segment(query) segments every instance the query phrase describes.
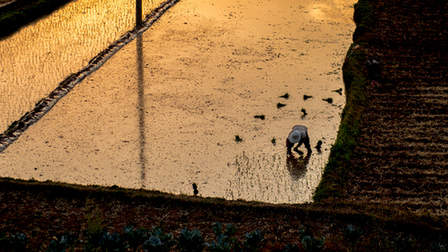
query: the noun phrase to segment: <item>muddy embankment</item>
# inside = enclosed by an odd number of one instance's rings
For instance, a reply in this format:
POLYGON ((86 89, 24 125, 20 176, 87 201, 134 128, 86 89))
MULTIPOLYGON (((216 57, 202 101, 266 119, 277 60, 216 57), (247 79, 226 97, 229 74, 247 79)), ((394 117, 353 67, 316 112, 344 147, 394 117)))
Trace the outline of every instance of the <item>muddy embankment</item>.
POLYGON ((337 143, 332 151, 333 159, 329 163, 316 199, 335 196, 354 204, 369 204, 443 216, 447 214, 447 191, 448 175, 446 171, 448 156, 446 149, 448 143, 446 122, 448 114, 447 97, 448 93, 447 46, 447 20, 443 18, 448 9, 448 5, 435 1, 416 1, 411 4, 401 5, 386 1, 360 1, 355 11, 355 19, 357 26, 354 36, 354 42, 348 54, 344 71, 344 78, 351 90, 347 87, 348 93, 347 104, 337 143), (358 115, 344 123, 351 109, 358 111, 358 115), (345 126, 353 137, 344 142, 345 126), (358 103, 350 105, 350 98, 358 99, 358 103), (360 92, 351 93, 359 83, 360 92), (357 70, 359 74, 352 75, 357 70))

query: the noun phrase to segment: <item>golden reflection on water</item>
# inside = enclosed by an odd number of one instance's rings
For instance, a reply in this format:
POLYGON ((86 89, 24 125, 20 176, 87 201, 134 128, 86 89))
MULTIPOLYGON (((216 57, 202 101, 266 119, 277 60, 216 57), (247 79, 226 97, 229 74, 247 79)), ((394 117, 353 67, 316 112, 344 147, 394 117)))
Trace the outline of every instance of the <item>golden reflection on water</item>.
POLYGON ((105 65, 88 77, 37 123, 0 155, 0 175, 17 178, 61 181, 73 183, 152 189, 171 193, 193 195, 192 183, 198 184, 199 196, 263 201, 274 203, 300 203, 312 201, 312 195, 321 178, 331 145, 335 140, 345 96, 332 91, 343 87, 341 69, 346 51, 350 43, 354 26, 351 20, 353 0, 290 0, 242 2, 238 0, 182 0, 146 32, 114 55, 105 65), (323 140, 322 153, 314 150, 310 158, 287 159, 284 139, 296 123, 308 126, 312 148, 318 140, 323 140), (301 117, 300 108, 305 108, 308 113, 307 117, 301 117), (238 143, 233 140, 237 134, 245 140, 238 143), (287 92, 291 95, 288 100, 278 97, 287 92), (253 117, 258 114, 265 114, 265 121, 253 117), (279 110, 275 105, 280 102, 288 105, 279 110), (329 96, 334 100, 332 104, 322 101, 329 96), (304 94, 314 97, 304 101, 304 94), (278 139, 277 144, 270 143, 273 138, 278 139))
MULTIPOLYGON (((9 37, 0 40, 0 105, 1 109, 0 124, 0 132, 4 131, 13 121, 17 120, 26 112, 32 109, 36 103, 57 87, 59 83, 72 73, 78 72, 91 59, 127 31, 133 28, 135 24, 135 0, 80 0, 70 3, 52 14, 25 27, 9 37)), ((147 14, 162 3, 162 0, 148 0, 143 2, 143 13, 147 14)))

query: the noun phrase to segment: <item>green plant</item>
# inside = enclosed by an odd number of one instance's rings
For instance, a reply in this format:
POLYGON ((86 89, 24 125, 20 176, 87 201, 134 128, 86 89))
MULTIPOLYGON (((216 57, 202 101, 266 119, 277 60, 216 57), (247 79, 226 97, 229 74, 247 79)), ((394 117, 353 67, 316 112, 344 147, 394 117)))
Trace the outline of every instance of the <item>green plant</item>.
POLYGON ((345 237, 350 244, 350 251, 352 251, 353 252, 355 250, 355 246, 363 234, 363 231, 358 228, 355 227, 351 224, 350 224, 342 230, 345 237))
POLYGON ((286 106, 286 104, 281 103, 277 103, 277 108, 280 108, 286 106))
POLYGON ((448 251, 448 246, 446 244, 439 242, 435 242, 430 244, 430 251, 433 252, 444 252, 448 251))
POLYGON ((137 251, 138 246, 148 239, 148 235, 146 230, 143 228, 138 228, 140 229, 135 228, 132 226, 125 226, 123 230, 123 238, 127 243, 133 251, 137 251))
POLYGON ((263 231, 255 230, 254 232, 248 233, 245 234, 245 238, 246 238, 243 244, 244 248, 244 251, 253 252, 259 251, 264 241, 264 233, 263 231))
POLYGON ((104 232, 101 239, 99 243, 103 251, 110 252, 125 252, 128 248, 128 247, 120 237, 119 233, 114 233, 104 232))
POLYGON ((299 231, 299 237, 301 241, 305 236, 314 236, 314 235, 311 229, 303 226, 300 226, 299 231))
POLYGON ((332 90, 332 92, 335 92, 341 95, 342 95, 342 90, 344 89, 340 88, 336 90, 332 90))
POLYGON ((193 190, 193 192, 195 196, 197 196, 199 192, 198 189, 197 184, 195 183, 192 184, 193 190))
POLYGON ((71 251, 76 242, 76 238, 75 235, 71 234, 61 234, 63 235, 58 235, 54 237, 54 238, 50 243, 47 252, 58 252, 71 251))
POLYGON ((3 231, 0 230, 0 247, 3 248, 7 248, 9 244, 9 242, 8 238, 3 231))
POLYGON ((255 115, 254 118, 258 119, 265 120, 265 115, 255 115))
POLYGON ((86 245, 85 246, 85 250, 90 251, 97 251, 100 246, 100 241, 103 235, 107 229, 102 227, 102 223, 104 218, 102 212, 94 202, 94 201, 89 199, 86 203, 86 207, 87 229, 85 232, 85 236, 86 240, 85 241, 86 245))
POLYGON ((173 236, 171 233, 165 234, 162 228, 158 227, 153 227, 149 239, 144 242, 143 247, 146 251, 155 252, 169 252, 171 247, 175 244, 174 239, 173 241, 173 236))
POLYGON ((244 140, 242 139, 241 139, 239 135, 235 135, 235 140, 236 142, 240 142, 244 140))
POLYGON ((201 232, 197 229, 190 231, 186 229, 183 229, 180 233, 178 244, 178 246, 181 252, 200 252, 204 250, 205 244, 204 238, 202 237, 201 232))
POLYGON ((29 242, 29 239, 26 234, 20 233, 16 233, 16 234, 8 236, 3 235, 2 239, 1 237, 3 247, 2 248, 3 250, 8 251, 15 251, 19 252, 26 251, 28 250, 26 248, 29 242))
POLYGON ((415 247, 415 243, 414 240, 409 237, 405 237, 403 238, 401 234, 394 238, 393 243, 394 247, 394 251, 399 252, 404 251, 402 252, 407 251, 405 252, 413 251, 415 247))
POLYGON ((308 115, 306 111, 306 109, 302 108, 301 111, 303 113, 302 116, 304 116, 308 115))
POLYGON ((306 251, 311 252, 317 252, 322 251, 323 248, 325 244, 325 239, 324 237, 320 239, 317 238, 313 236, 304 236, 301 241, 306 251))
POLYGON ((289 98, 289 94, 287 93, 283 94, 285 95, 280 96, 280 98, 288 99, 289 98))
POLYGON ((313 98, 313 96, 305 95, 303 95, 303 99, 306 100, 310 98, 313 98))
POLYGON ((298 244, 286 244, 282 251, 283 252, 300 252, 300 250, 298 246, 296 245, 298 244))
POLYGON ((341 116, 341 121, 336 140, 330 151, 330 155, 320 182, 314 193, 313 200, 316 202, 333 197, 333 198, 342 197, 348 175, 348 171, 354 167, 350 162, 350 157, 353 152, 357 142, 357 136, 360 130, 360 123, 366 102, 366 97, 365 88, 369 82, 366 76, 365 59, 366 57, 360 45, 353 43, 347 54, 343 67, 343 76, 346 93, 346 103, 341 116))
POLYGON ((221 223, 217 222, 213 224, 213 231, 216 236, 216 242, 215 240, 212 244, 206 243, 206 245, 211 252, 228 252, 232 250, 236 243, 236 238, 232 237, 234 236, 236 232, 236 228, 231 224, 227 224, 226 227, 225 231, 223 232, 221 223))
POLYGON ((274 146, 276 143, 276 139, 274 136, 271 140, 271 142, 274 146))
POLYGON ((322 100, 327 102, 331 104, 332 102, 333 104, 333 99, 331 98, 325 98, 327 99, 322 99, 322 100))
POLYGON ((323 144, 322 140, 318 140, 317 144, 316 144, 315 148, 319 151, 321 150, 322 142, 323 144))

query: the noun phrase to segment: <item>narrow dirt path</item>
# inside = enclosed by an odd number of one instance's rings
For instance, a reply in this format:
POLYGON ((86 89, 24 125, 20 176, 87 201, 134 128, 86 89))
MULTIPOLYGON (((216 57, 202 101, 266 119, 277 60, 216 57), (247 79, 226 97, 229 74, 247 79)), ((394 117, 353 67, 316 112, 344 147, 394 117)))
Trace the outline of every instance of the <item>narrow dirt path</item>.
POLYGON ((371 32, 366 34, 363 40, 367 40, 370 46, 368 50, 368 60, 380 61, 381 73, 367 88, 367 104, 362 123, 358 146, 355 151, 354 166, 360 168, 351 171, 347 193, 350 200, 359 202, 389 204, 402 207, 415 211, 425 210, 438 214, 448 214, 448 173, 447 169, 448 161, 448 128, 447 124, 448 114, 448 55, 447 51, 448 11, 448 2, 419 0, 408 3, 381 0, 372 2, 376 20, 371 32))

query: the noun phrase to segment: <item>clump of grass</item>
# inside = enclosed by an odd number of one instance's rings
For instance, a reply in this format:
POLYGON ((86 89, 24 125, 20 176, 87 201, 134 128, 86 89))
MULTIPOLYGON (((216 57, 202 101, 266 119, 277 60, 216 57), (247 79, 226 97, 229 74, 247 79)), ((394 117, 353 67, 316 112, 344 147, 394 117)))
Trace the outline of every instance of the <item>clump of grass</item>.
POLYGON ((313 98, 313 96, 307 95, 303 95, 303 99, 306 100, 310 98, 313 98))
POLYGON ((331 91, 334 92, 335 92, 341 95, 342 95, 342 88, 340 88, 336 90, 331 91))
POLYGON ((213 243, 206 243, 206 245, 211 252, 230 252, 234 247, 237 242, 237 240, 234 236, 237 230, 236 229, 233 225, 229 224, 226 225, 225 230, 223 230, 222 225, 221 223, 217 222, 213 224, 213 231, 216 237, 216 241, 213 241, 213 243))
POLYGON ((274 145, 276 145, 276 139, 274 136, 271 140, 271 143, 274 145))
POLYGON ((277 103, 277 108, 280 108, 286 106, 286 104, 281 103, 277 103))
POLYGON ((301 243, 302 241, 303 246, 307 252, 317 252, 322 251, 325 244, 325 237, 323 237, 320 239, 313 236, 306 236, 302 239, 301 243))
POLYGON ((289 98, 289 94, 287 93, 283 94, 285 95, 280 96, 280 98, 288 99, 289 98))
POLYGON ((318 151, 321 151, 322 141, 323 140, 318 140, 318 141, 315 147, 318 151))
POLYGON ((265 115, 255 115, 254 118, 258 119, 265 120, 265 115))
POLYGON ((102 212, 99 208, 97 204, 92 200, 87 200, 86 205, 87 228, 86 233, 86 246, 87 250, 94 250, 99 248, 101 239, 103 235, 106 231, 106 229, 103 225, 104 216, 102 212))
POLYGON ((235 135, 235 140, 236 142, 240 142, 243 141, 242 137, 241 139, 239 135, 235 135))
POLYGON ((194 196, 197 196, 199 192, 198 189, 197 184, 195 183, 192 184, 194 196))
POLYGON ((331 104, 333 103, 333 99, 331 98, 327 98, 325 99, 321 99, 324 101, 329 102, 327 103, 331 104))
POLYGON ((301 109, 302 115, 303 118, 305 116, 309 114, 305 111, 307 110, 303 108, 301 109))

